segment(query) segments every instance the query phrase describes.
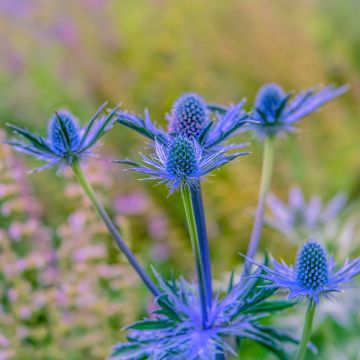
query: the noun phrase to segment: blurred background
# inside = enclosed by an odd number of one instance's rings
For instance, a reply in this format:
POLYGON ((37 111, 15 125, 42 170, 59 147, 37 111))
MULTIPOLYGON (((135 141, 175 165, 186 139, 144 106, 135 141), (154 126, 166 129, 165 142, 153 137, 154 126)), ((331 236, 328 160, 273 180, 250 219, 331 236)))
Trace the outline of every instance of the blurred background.
MULTIPOLYGON (((64 0, 60 1, 32 0, 0 0, 0 141, 6 137, 5 123, 11 122, 45 135, 47 120, 55 108, 67 107, 84 123, 106 99, 112 107, 121 102, 123 108, 142 113, 147 107, 153 120, 166 127, 165 116, 178 96, 187 91, 199 92, 207 101, 228 104, 246 97, 249 110, 258 89, 264 82, 277 82, 290 91, 327 83, 350 84, 352 90, 300 123, 298 135, 278 140, 272 192, 285 202, 290 187, 297 184, 307 198, 317 193, 325 202, 340 191, 348 195, 344 224, 351 217, 352 227, 346 238, 352 256, 359 255, 360 241, 357 235, 360 188, 359 136, 360 130, 360 29, 359 24, 360 2, 356 0, 304 0, 300 2, 279 1, 191 0, 176 1, 154 0, 64 0)), ((119 253, 69 173, 57 178, 52 170, 27 176, 27 171, 39 164, 0 145, 0 359, 104 359, 113 345, 126 336, 121 327, 144 315, 152 302, 144 287, 119 253)), ((179 195, 168 197, 166 188, 137 180, 137 176, 108 163, 108 159, 136 156, 146 147, 146 141, 128 129, 116 125, 100 149, 101 157, 90 162, 86 169, 91 180, 119 225, 127 241, 149 271, 151 264, 168 276, 171 272, 193 278, 193 262, 179 195)), ((256 203, 261 165, 262 145, 254 140, 250 147, 251 155, 223 168, 203 187, 215 278, 219 287, 232 269, 242 263, 238 253, 246 251, 256 203)), ((317 359, 358 359, 360 325, 358 311, 343 306, 319 317, 313 342, 321 349, 317 359)), ((262 246, 277 257, 293 261, 298 245, 267 226, 262 237, 262 246)), ((242 355, 246 359, 273 358, 256 345, 246 342, 242 355)), ((286 328, 296 323, 293 312, 281 320, 286 328)), ((249 140, 250 134, 243 134, 240 139, 249 140)))

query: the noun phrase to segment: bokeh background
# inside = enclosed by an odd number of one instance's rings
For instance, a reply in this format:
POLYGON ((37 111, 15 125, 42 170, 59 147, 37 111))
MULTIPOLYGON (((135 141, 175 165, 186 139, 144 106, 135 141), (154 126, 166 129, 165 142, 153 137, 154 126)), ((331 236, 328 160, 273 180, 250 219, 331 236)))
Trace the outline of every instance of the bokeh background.
MULTIPOLYGON (((45 134, 48 117, 55 108, 69 108, 84 123, 106 99, 111 107, 122 101, 124 108, 140 113, 147 107, 153 119, 166 127, 165 116, 175 99, 185 91, 195 91, 203 95, 207 101, 228 104, 246 97, 249 110, 259 87, 266 82, 278 82, 288 90, 299 90, 311 86, 331 83, 351 85, 350 91, 301 123, 298 134, 278 141, 272 191, 285 201, 290 186, 299 185, 307 196, 318 193, 325 201, 340 191, 347 192, 352 211, 359 211, 360 185, 359 138, 360 128, 360 29, 359 24, 360 2, 356 0, 251 1, 217 0, 76 0, 0 0, 0 141, 6 137, 5 122, 11 122, 45 134)), ((152 303, 146 291, 115 247, 70 174, 57 178, 51 170, 27 177, 27 170, 39 164, 0 145, 0 359, 104 359, 115 342, 124 338, 123 326, 145 314, 152 303)), ((132 248, 149 270, 151 263, 167 276, 172 272, 192 278, 192 258, 181 204, 177 195, 168 197, 165 188, 138 181, 137 176, 109 163, 108 159, 136 156, 146 145, 145 139, 117 125, 105 139, 100 159, 91 161, 86 170, 132 248)), ((219 286, 230 271, 241 263, 238 253, 246 250, 256 203, 261 163, 261 144, 254 140, 250 147, 252 154, 222 169, 203 187, 215 278, 219 286)), ((321 349, 317 359, 359 359, 359 318, 356 311, 349 321, 339 321, 331 315, 317 324, 313 342, 321 349)), ((293 260, 297 247, 276 232, 266 227, 261 245, 278 257, 293 260)), ((242 355, 247 359, 270 358, 260 347, 250 343, 245 345, 242 355)), ((277 320, 290 325, 294 314, 288 314, 287 321, 277 320)), ((354 237, 353 255, 360 254, 354 237)), ((250 134, 242 134, 242 139, 249 140, 250 134)))

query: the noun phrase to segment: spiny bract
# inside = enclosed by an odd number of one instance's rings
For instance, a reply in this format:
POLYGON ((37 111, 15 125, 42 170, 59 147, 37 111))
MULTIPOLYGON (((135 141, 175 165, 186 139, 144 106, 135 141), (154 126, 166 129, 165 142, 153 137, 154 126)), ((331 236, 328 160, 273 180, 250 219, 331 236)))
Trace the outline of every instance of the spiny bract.
POLYGON ((348 90, 348 86, 335 87, 331 85, 318 90, 316 89, 310 89, 302 91, 297 94, 287 93, 277 84, 270 83, 262 86, 257 94, 253 111, 250 117, 258 123, 250 124, 250 129, 252 129, 257 137, 262 138, 293 132, 297 129, 293 125, 298 121, 314 112, 324 104, 341 95, 348 90))
POLYGON ((300 298, 310 300, 318 303, 321 296, 329 298, 333 292, 339 292, 347 285, 351 282, 353 277, 357 276, 360 272, 360 257, 347 261, 340 267, 335 268, 333 258, 329 256, 323 246, 314 240, 309 240, 300 250, 295 267, 289 266, 284 262, 279 263, 275 259, 271 258, 271 267, 260 264, 256 264, 262 271, 255 276, 264 279, 268 281, 267 288, 284 290, 288 292, 290 298, 300 298))
POLYGON ((142 155, 142 163, 128 159, 113 161, 115 162, 130 165, 132 170, 149 175, 148 179, 159 180, 159 183, 167 183, 171 194, 177 189, 185 186, 190 187, 197 187, 200 179, 208 174, 240 156, 248 154, 247 152, 238 152, 231 154, 227 154, 228 147, 219 148, 219 150, 210 154, 204 153, 202 148, 195 139, 189 139, 182 136, 178 136, 173 138, 165 145, 155 141, 155 146, 156 154, 150 157, 142 155))
POLYGON ((47 137, 42 137, 27 130, 10 124, 7 126, 22 139, 13 139, 5 141, 5 143, 12 146, 18 151, 32 156, 47 163, 33 171, 39 171, 56 166, 60 172, 64 167, 73 165, 75 161, 81 161, 88 157, 93 155, 92 148, 96 146, 101 137, 111 128, 114 122, 114 117, 117 107, 105 116, 99 116, 106 104, 105 102, 93 116, 85 127, 79 128, 76 118, 69 112, 65 110, 56 111, 49 120, 47 137))

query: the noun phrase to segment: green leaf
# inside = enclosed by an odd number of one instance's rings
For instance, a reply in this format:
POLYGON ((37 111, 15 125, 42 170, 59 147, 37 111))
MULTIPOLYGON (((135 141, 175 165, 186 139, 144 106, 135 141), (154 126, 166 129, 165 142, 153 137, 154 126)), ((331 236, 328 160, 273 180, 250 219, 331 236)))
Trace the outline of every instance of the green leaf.
POLYGON ((128 326, 127 329, 138 330, 148 330, 165 329, 173 326, 174 325, 173 321, 166 320, 162 320, 158 319, 160 320, 145 320, 136 322, 128 326))

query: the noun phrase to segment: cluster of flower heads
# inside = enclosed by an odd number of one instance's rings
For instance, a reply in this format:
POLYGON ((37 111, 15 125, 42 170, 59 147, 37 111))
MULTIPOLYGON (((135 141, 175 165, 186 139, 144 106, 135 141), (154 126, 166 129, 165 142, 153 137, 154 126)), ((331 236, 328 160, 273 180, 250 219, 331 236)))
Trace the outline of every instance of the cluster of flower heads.
POLYGON ((346 261, 342 267, 338 269, 335 268, 333 258, 329 256, 324 247, 319 243, 313 240, 309 240, 301 248, 298 254, 295 266, 289 266, 283 262, 279 263, 274 259, 271 260, 271 267, 260 264, 256 264, 264 271, 257 276, 269 282, 266 287, 274 289, 281 289, 289 293, 289 298, 303 298, 314 301, 318 303, 321 296, 330 297, 332 293, 341 291, 341 289, 351 283, 352 278, 356 276, 360 273, 360 257, 350 261, 346 261))
MULTIPOLYGON (((56 166, 70 165, 92 154, 91 150, 115 121, 137 131, 153 141, 156 153, 152 156, 141 155, 143 161, 123 160, 117 161, 131 166, 131 169, 147 175, 149 179, 154 179, 167 184, 171 192, 185 186, 197 186, 202 177, 247 152, 233 152, 244 144, 229 144, 228 140, 242 130, 251 129, 259 138, 270 137, 292 131, 294 123, 318 109, 322 105, 345 92, 347 87, 337 88, 330 86, 319 91, 309 90, 300 93, 291 100, 291 94, 286 94, 278 85, 268 84, 261 88, 257 96, 253 111, 249 114, 243 110, 244 100, 227 108, 209 105, 198 95, 191 93, 183 95, 176 101, 168 118, 168 132, 156 126, 145 112, 145 118, 114 109, 107 116, 99 117, 101 107, 86 127, 80 129, 75 119, 70 113, 63 111, 56 112, 50 120, 48 137, 44 138, 17 127, 10 125, 11 129, 27 141, 10 140, 6 142, 20 151, 32 155, 47 163, 41 169, 56 166)), ((322 247, 314 242, 307 242, 301 250, 294 268, 272 260, 272 267, 259 263, 259 270, 243 284, 230 288, 222 297, 218 296, 213 299, 205 327, 201 316, 199 296, 194 286, 181 279, 167 282, 157 275, 161 295, 157 300, 159 307, 153 314, 154 319, 146 319, 129 326, 129 342, 115 346, 112 359, 138 359, 142 358, 163 359, 180 355, 189 359, 213 359, 224 352, 234 352, 226 340, 228 336, 254 339, 269 348, 282 358, 287 358, 281 345, 285 342, 297 343, 290 336, 274 328, 261 325, 258 320, 269 313, 290 306, 291 302, 283 300, 273 301, 267 300, 278 288, 288 289, 290 298, 305 297, 318 302, 320 297, 338 290, 360 272, 360 259, 348 262, 338 271, 334 270, 333 262, 322 247)))
MULTIPOLYGON (((5 142, 15 147, 19 151, 33 156, 47 164, 35 170, 41 170, 54 166, 60 169, 67 165, 72 165, 75 160, 81 160, 93 154, 92 149, 102 137, 112 126, 115 121, 135 130, 157 143, 156 148, 156 156, 146 165, 155 166, 158 171, 155 175, 155 179, 160 177, 171 184, 170 188, 171 192, 180 184, 187 180, 189 185, 202 176, 244 153, 225 155, 227 151, 248 145, 242 143, 228 144, 228 140, 242 130, 250 129, 262 137, 276 135, 293 130, 293 124, 301 118, 308 115, 330 100, 342 94, 347 90, 346 85, 338 88, 329 86, 317 92, 311 89, 300 93, 290 102, 291 94, 286 94, 277 84, 267 84, 260 89, 255 102, 254 110, 250 113, 242 110, 246 100, 241 100, 238 104, 232 105, 227 108, 207 104, 202 97, 194 93, 188 93, 183 95, 176 100, 170 113, 167 118, 169 123, 168 133, 151 121, 149 114, 145 112, 145 118, 123 111, 119 111, 115 108, 105 116, 100 116, 104 104, 84 128, 80 128, 76 119, 72 114, 64 110, 60 110, 54 113, 49 122, 48 136, 45 138, 13 125, 8 126, 24 140, 13 139, 5 142), (171 153, 175 143, 179 142, 186 143, 186 139, 193 141, 193 146, 187 146, 196 158, 192 164, 192 171, 175 171, 178 175, 174 181, 174 172, 163 171, 163 166, 167 161, 166 156, 171 153)), ((134 166, 140 170, 144 170, 142 166, 134 166)))
POLYGON ((159 307, 153 314, 151 318, 139 321, 129 326, 128 342, 117 344, 114 348, 110 360, 151 359, 156 360, 173 358, 174 359, 180 358, 192 360, 214 360, 224 352, 236 355, 235 351, 225 339, 232 337, 238 337, 251 339, 270 349, 282 359, 286 359, 286 354, 284 350, 284 343, 296 344, 297 342, 294 338, 272 326, 266 326, 259 323, 260 319, 267 316, 270 312, 285 309, 293 304, 287 300, 268 300, 275 290, 261 287, 262 279, 253 279, 244 285, 240 284, 234 286, 231 278, 228 289, 222 299, 218 296, 213 300, 207 324, 203 326, 200 307, 200 301, 196 287, 183 279, 166 281, 160 275, 155 272, 162 294, 157 300, 159 307))
POLYGON ((16 139, 6 141, 5 143, 13 146, 17 150, 26 154, 31 155, 38 159, 47 163, 34 171, 38 171, 55 166, 60 170, 65 166, 73 164, 75 160, 82 160, 87 157, 93 155, 91 148, 95 146, 101 138, 112 126, 114 122, 115 109, 106 116, 99 116, 106 104, 103 104, 84 128, 79 128, 77 119, 69 112, 65 110, 61 110, 54 112, 49 121, 48 132, 47 138, 32 133, 22 128, 9 124, 9 128, 22 138, 25 141, 20 141, 16 139))

